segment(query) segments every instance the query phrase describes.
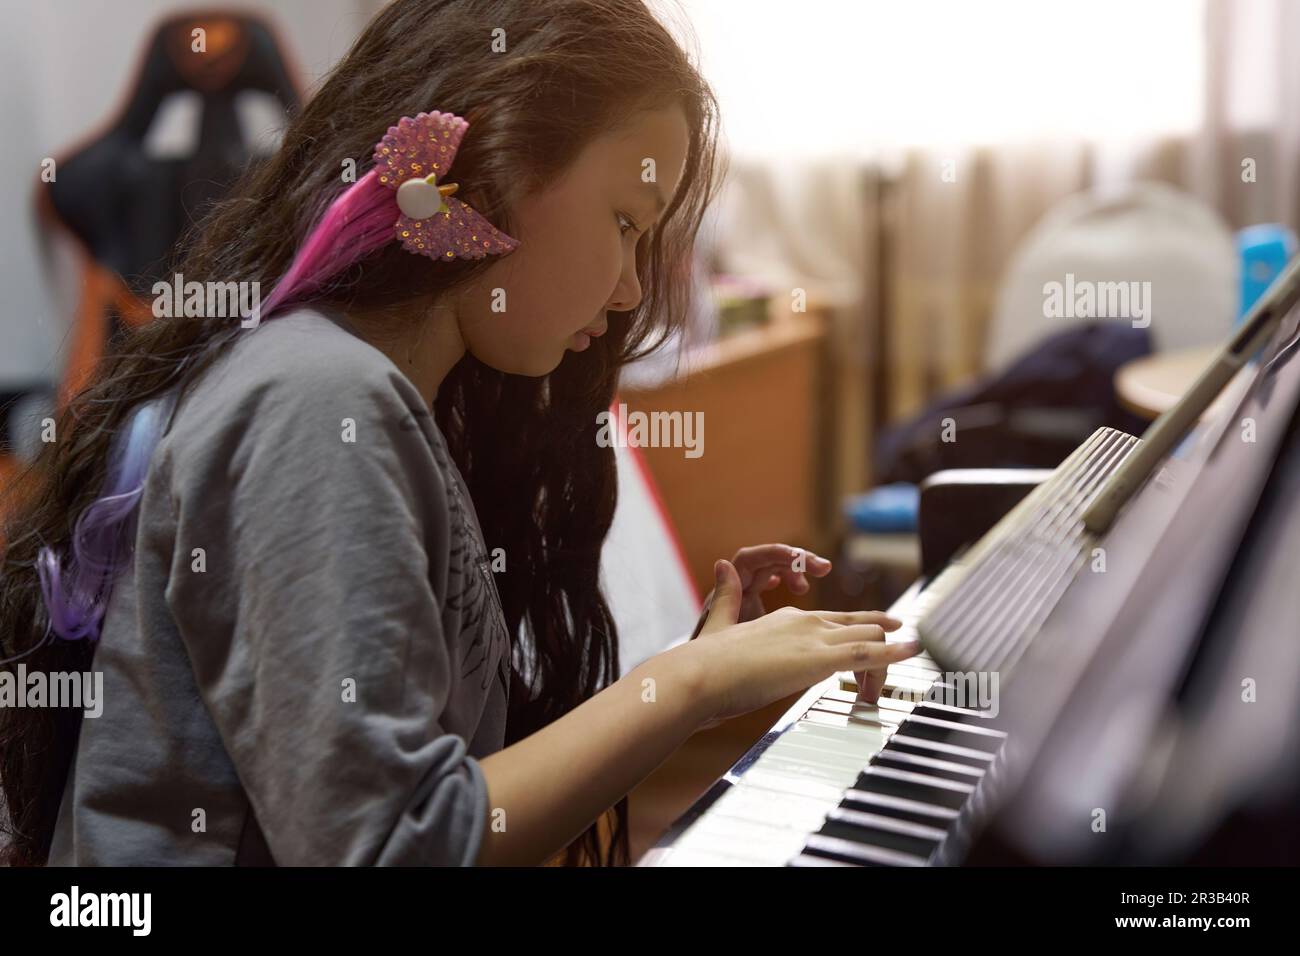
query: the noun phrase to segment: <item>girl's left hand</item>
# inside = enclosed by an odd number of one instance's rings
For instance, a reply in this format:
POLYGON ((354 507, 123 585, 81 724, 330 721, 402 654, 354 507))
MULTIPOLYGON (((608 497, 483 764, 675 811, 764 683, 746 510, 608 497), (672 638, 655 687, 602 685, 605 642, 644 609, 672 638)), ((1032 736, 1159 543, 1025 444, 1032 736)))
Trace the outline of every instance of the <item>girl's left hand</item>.
MULTIPOLYGON (((766 544, 742 548, 737 551, 731 561, 739 573, 743 590, 739 619, 741 623, 761 617, 766 611, 761 598, 762 593, 777 588, 783 581, 795 595, 807 593, 811 586, 806 576, 822 577, 829 573, 832 565, 830 561, 811 552, 782 544, 766 544), (804 570, 794 571, 796 560, 802 554, 804 570)), ((706 620, 712 605, 714 591, 710 592, 704 603, 703 611, 691 638, 697 636, 706 620)))

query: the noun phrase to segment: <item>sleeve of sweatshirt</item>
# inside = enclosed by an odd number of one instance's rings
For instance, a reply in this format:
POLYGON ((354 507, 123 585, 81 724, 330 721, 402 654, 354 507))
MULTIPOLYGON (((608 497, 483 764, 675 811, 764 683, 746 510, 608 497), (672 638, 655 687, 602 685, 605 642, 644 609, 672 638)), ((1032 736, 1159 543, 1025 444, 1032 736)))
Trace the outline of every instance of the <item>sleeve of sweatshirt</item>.
POLYGON ((275 376, 235 367, 193 400, 172 424, 167 453, 177 531, 166 598, 192 660, 198 685, 277 863, 284 865, 472 865, 488 811, 483 772, 460 737, 446 732, 439 722, 454 679, 447 631, 459 618, 445 613, 450 543, 448 484, 418 419, 429 414, 418 392, 392 365, 360 367, 340 356, 322 355, 275 376))

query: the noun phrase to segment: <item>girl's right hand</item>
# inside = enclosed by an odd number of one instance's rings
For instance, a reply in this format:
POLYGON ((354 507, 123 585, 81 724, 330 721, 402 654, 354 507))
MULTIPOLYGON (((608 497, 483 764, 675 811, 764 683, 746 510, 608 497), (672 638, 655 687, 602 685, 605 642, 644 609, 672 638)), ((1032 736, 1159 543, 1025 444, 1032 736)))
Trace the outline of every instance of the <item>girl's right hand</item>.
POLYGON ((679 649, 695 654, 706 713, 705 729, 726 719, 747 713, 803 690, 839 671, 857 672, 861 700, 877 700, 888 665, 915 655, 920 649, 918 641, 885 643, 885 632, 896 630, 902 623, 878 611, 805 611, 788 606, 750 621, 736 624, 743 596, 739 574, 731 563, 721 559, 715 566, 717 584, 710 613, 697 638, 679 649))

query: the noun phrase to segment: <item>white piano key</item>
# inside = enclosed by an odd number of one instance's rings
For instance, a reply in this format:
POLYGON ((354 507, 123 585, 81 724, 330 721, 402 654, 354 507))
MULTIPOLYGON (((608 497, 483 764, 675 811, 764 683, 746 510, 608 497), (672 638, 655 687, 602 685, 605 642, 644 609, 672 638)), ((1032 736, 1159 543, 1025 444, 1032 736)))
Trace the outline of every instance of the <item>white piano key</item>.
POLYGON ((873 733, 885 738, 892 736, 899 726, 898 722, 887 722, 826 710, 813 709, 807 712, 802 720, 823 726, 842 729, 846 732, 854 730, 873 733))
POLYGON ((878 732, 866 734, 832 729, 813 722, 801 720, 791 727, 785 736, 798 745, 822 749, 852 757, 864 762, 880 749, 887 739, 885 734, 878 732))
MULTIPOLYGON (((856 685, 851 689, 838 688, 826 690, 818 700, 827 700, 853 704, 856 703, 883 708, 892 712, 910 713, 920 702, 901 697, 897 698, 882 694, 874 704, 857 701, 857 692, 856 685)), ((900 719, 895 715, 894 719, 900 719)))
MULTIPOLYGON (((882 685, 882 695, 893 695, 896 689, 909 700, 921 700, 934 686, 943 686, 939 681, 930 676, 919 677, 890 671, 882 685)), ((856 677, 852 672, 843 672, 838 675, 838 686, 840 690, 857 692, 858 688, 856 677)))
POLYGON ((799 778, 846 786, 854 779, 861 768, 850 765, 847 761, 839 763, 818 759, 807 753, 780 746, 779 740, 763 755, 761 769, 756 762, 754 769, 799 778))
POLYGON ((769 770, 756 764, 737 780, 737 786, 750 786, 825 799, 837 803, 841 798, 845 788, 822 780, 798 777, 769 770))
POLYGON ((658 865, 664 866, 697 867, 734 867, 776 865, 766 863, 762 859, 749 856, 739 856, 720 851, 712 842, 702 847, 686 846, 680 839, 658 865))
POLYGON ((731 867, 749 865, 756 865, 747 860, 715 853, 685 849, 675 843, 656 865, 661 866, 696 867, 731 867))
POLYGON ((683 834, 680 842, 683 849, 729 855, 753 865, 781 866, 804 848, 806 833, 729 817, 707 815, 683 834))
POLYGON ((773 791, 755 787, 732 787, 709 807, 709 813, 759 822, 787 829, 797 829, 806 834, 819 828, 827 813, 836 805, 835 801, 773 791))
POLYGON ((891 671, 887 675, 883 685, 882 694, 891 694, 896 689, 909 692, 918 695, 924 695, 932 688, 946 686, 941 682, 932 680, 928 678, 916 678, 891 671))
POLYGON ((846 786, 853 780, 870 758, 857 758, 841 754, 833 755, 812 748, 802 747, 792 742, 783 745, 773 757, 774 762, 763 765, 765 769, 775 772, 785 772, 784 768, 788 766, 802 767, 809 766, 820 768, 832 781, 847 780, 846 786))
POLYGON ((943 673, 938 666, 925 661, 913 658, 889 664, 888 673, 899 672, 919 677, 937 678, 943 673))
POLYGON ((856 867, 854 863, 801 853, 791 860, 788 865, 802 867, 856 867))
POLYGON ((889 708, 881 709, 878 704, 863 702, 849 702, 837 699, 822 697, 812 705, 811 710, 854 716, 861 721, 879 724, 898 725, 903 719, 904 715, 889 708))
POLYGON ((877 706, 883 709, 898 712, 902 714, 911 714, 914 709, 922 704, 921 702, 905 698, 897 698, 886 695, 882 695, 877 702, 877 706))

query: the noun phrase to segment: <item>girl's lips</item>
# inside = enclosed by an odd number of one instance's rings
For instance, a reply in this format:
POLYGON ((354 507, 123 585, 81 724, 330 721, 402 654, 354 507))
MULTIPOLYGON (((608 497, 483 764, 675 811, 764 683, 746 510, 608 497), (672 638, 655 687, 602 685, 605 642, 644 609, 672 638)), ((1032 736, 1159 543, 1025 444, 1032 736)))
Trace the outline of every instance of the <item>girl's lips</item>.
POLYGON ((572 338, 575 344, 571 346, 572 350, 578 352, 586 350, 591 345, 591 338, 586 332, 576 332, 572 338))

